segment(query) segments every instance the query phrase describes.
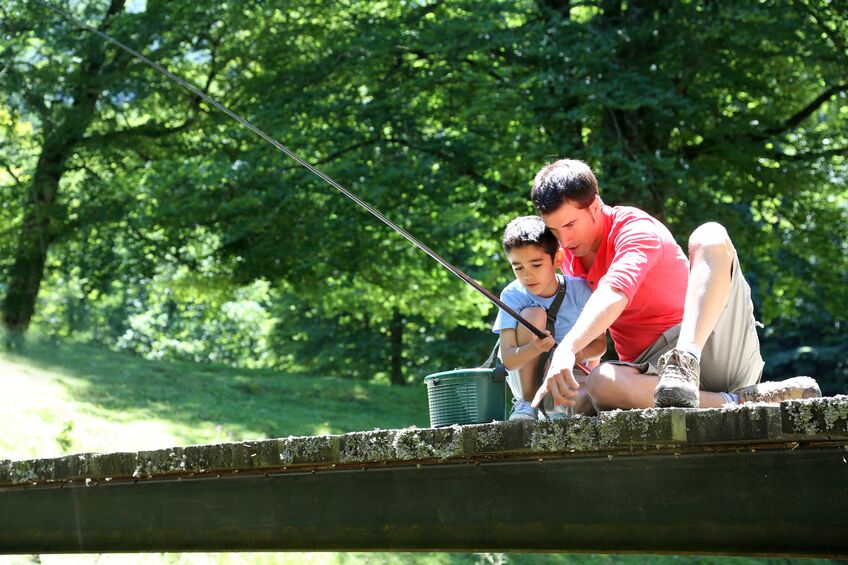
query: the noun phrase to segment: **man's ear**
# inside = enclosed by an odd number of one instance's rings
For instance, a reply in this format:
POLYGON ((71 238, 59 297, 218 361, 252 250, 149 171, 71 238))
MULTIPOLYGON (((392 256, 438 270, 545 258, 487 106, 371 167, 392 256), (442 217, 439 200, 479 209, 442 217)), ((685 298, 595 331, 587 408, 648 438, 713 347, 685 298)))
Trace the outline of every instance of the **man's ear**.
POLYGON ((591 205, 593 215, 597 215, 600 210, 601 203, 600 196, 596 195, 591 205))

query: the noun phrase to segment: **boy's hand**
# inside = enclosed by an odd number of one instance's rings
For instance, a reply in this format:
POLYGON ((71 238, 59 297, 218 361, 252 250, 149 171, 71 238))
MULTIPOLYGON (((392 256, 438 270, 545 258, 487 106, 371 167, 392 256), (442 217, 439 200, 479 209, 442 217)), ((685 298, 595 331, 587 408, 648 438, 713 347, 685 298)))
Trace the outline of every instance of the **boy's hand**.
POLYGON ((555 405, 575 406, 575 398, 580 387, 573 375, 573 369, 575 362, 575 357, 570 348, 561 346, 555 350, 545 379, 535 396, 531 404, 533 408, 538 408, 547 394, 551 394, 555 405))
POLYGON ((554 339, 551 335, 549 331, 545 330, 546 338, 539 338, 533 335, 532 345, 540 354, 548 351, 556 345, 556 343, 554 339))

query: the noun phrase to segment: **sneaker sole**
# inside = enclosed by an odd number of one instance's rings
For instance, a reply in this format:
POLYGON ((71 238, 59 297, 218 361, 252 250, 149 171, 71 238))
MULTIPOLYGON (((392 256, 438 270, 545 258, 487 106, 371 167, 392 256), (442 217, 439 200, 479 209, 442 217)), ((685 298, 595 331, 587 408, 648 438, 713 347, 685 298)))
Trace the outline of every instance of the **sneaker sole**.
POLYGON ((654 398, 656 407, 662 408, 669 407, 695 408, 699 408, 699 400, 697 396, 693 399, 684 391, 677 388, 666 387, 655 390, 654 398))

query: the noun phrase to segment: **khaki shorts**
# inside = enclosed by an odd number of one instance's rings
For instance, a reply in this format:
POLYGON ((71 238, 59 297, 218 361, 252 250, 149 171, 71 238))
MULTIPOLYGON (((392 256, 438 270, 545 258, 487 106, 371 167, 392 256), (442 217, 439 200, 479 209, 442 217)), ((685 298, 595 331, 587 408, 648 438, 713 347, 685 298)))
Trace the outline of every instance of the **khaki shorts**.
MULTIPOLYGON (((750 288, 741 271, 737 257, 733 260, 730 295, 727 303, 703 350, 700 363, 701 373, 701 389, 713 392, 731 392, 759 382, 764 366, 756 330, 757 323, 754 317, 750 288)), ((632 362, 613 361, 609 363, 636 367, 643 374, 658 375, 657 362, 662 355, 676 346, 681 326, 677 324, 665 332, 632 362)))

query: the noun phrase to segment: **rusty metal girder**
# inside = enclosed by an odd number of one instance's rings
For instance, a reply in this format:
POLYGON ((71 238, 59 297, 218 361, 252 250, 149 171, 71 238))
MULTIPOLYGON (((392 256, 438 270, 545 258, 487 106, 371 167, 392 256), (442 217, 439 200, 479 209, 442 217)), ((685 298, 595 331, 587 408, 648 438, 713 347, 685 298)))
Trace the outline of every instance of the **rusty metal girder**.
POLYGON ((397 550, 687 553, 848 557, 848 452, 839 444, 830 446, 688 453, 626 454, 468 462, 223 475, 212 477, 101 482, 89 485, 52 484, 0 488, 0 553, 295 550, 397 550))

